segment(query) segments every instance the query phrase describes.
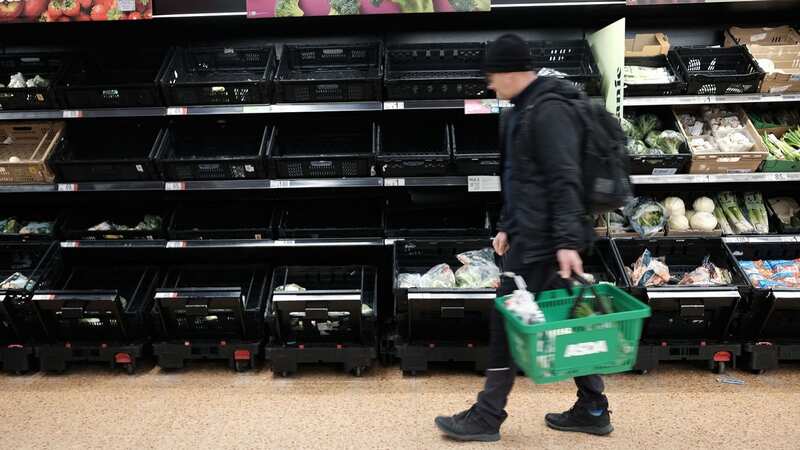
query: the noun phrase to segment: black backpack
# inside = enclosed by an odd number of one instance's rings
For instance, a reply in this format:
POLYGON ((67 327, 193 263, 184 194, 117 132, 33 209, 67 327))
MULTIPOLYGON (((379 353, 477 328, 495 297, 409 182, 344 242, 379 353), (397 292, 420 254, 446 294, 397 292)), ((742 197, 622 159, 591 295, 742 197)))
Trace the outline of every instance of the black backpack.
POLYGON ((588 212, 595 214, 600 214, 615 210, 626 205, 632 197, 632 189, 630 183, 630 170, 629 157, 625 147, 627 139, 617 118, 607 111, 601 103, 593 101, 583 94, 576 98, 567 98, 554 92, 540 96, 533 104, 526 107, 526 111, 535 111, 538 105, 547 100, 558 100, 566 102, 572 106, 583 123, 584 133, 581 167, 584 191, 584 203, 588 212))

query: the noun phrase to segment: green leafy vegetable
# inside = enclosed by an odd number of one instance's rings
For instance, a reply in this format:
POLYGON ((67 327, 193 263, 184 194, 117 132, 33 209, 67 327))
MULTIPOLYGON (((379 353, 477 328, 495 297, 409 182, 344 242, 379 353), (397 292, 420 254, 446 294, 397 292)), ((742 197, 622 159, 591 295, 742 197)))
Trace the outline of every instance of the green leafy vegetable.
POLYGON ((330 10, 329 15, 358 15, 361 13, 360 8, 360 0, 330 0, 330 10))
POLYGON ((672 130, 664 130, 659 136, 658 143, 659 141, 659 148, 663 150, 667 154, 673 155, 679 153, 680 146, 685 142, 684 138, 679 132, 672 130))
POLYGON ((433 1, 431 0, 392 0, 393 3, 397 4, 400 8, 401 12, 406 13, 411 13, 434 12, 433 1))
POLYGON ((303 16, 304 14, 303 10, 299 6, 299 0, 277 0, 275 6, 275 17, 292 17, 303 16))
POLYGON ((490 0, 447 0, 450 4, 455 10, 460 12, 471 11, 488 11, 490 6, 490 0))
POLYGON ((640 139, 645 139, 650 132, 655 130, 661 127, 660 121, 656 115, 652 114, 641 114, 636 120, 635 125, 638 130, 638 136, 640 136, 640 139))
POLYGON ((661 131, 657 130, 653 130, 648 133, 645 139, 645 143, 652 148, 661 148, 661 143, 660 139, 661 131))

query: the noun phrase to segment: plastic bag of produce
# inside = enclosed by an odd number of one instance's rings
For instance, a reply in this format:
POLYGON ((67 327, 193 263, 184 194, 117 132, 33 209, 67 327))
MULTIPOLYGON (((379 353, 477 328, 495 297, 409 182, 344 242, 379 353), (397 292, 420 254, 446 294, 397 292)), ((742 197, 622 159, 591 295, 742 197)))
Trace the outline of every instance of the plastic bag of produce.
POLYGON ((745 234, 752 233, 756 230, 754 227, 747 219, 739 206, 737 198, 735 194, 729 191, 725 191, 720 193, 717 198, 718 205, 723 211, 732 230, 737 234, 745 234))
POLYGON ((44 235, 51 234, 53 230, 53 222, 30 222, 19 230, 19 234, 27 234, 44 235))
POLYGON ((691 272, 685 274, 679 282, 679 285, 703 286, 726 285, 731 284, 732 279, 729 271, 718 267, 711 262, 709 256, 705 256, 702 265, 691 272))
POLYGON ((673 130, 663 130, 658 137, 659 147, 666 154, 674 155, 679 153, 680 147, 685 141, 685 140, 682 134, 673 130))
POLYGON ((634 230, 644 237, 652 236, 662 231, 667 221, 666 211, 661 204, 651 199, 644 197, 639 197, 633 199, 624 209, 624 213, 634 230))
POLYGON ((420 287, 425 288, 455 288, 456 286, 455 275, 449 265, 445 263, 433 267, 421 277, 420 287))
POLYGON ((794 198, 786 197, 776 197, 768 200, 769 203, 778 219, 785 225, 800 226, 800 206, 794 198))
POLYGON ((16 272, 3 281, 0 285, 0 289, 9 290, 13 289, 16 290, 21 290, 25 288, 31 280, 25 276, 18 272, 16 272))
POLYGON ((629 155, 639 156, 644 155, 649 155, 649 150, 647 146, 643 141, 639 140, 629 139, 626 145, 626 149, 629 155))
POLYGON ((306 290, 305 288, 299 285, 292 283, 290 284, 282 285, 275 288, 275 292, 302 292, 306 290))
POLYGON ((722 152, 747 152, 753 149, 754 143, 747 134, 742 131, 734 131, 722 137, 717 137, 716 142, 722 152))
POLYGON ((455 272, 456 287, 461 288, 498 288, 500 283, 500 270, 495 264, 486 264, 478 263, 476 264, 464 265, 455 272))
POLYGON ((415 273, 400 273, 398 276, 398 288, 416 288, 421 286, 422 280, 422 275, 415 273))
POLYGON ((525 324, 531 325, 545 322, 545 317, 535 300, 534 295, 526 289, 524 282, 520 277, 516 276, 514 278, 517 284, 517 288, 512 294, 507 296, 504 301, 504 305, 508 310, 519 318, 525 324))
POLYGON ((494 251, 490 248, 483 248, 483 249, 464 252, 457 255, 457 259, 464 265, 477 264, 489 264, 494 265, 494 251))
POLYGON ((750 222, 754 227, 756 232, 759 234, 769 234, 769 225, 767 211, 761 194, 757 192, 748 192, 743 195, 745 209, 747 212, 747 216, 750 222))
POLYGON ((631 281, 634 285, 641 287, 660 286, 666 284, 670 279, 669 269, 665 262, 664 258, 654 258, 648 248, 643 253, 632 266, 631 281))

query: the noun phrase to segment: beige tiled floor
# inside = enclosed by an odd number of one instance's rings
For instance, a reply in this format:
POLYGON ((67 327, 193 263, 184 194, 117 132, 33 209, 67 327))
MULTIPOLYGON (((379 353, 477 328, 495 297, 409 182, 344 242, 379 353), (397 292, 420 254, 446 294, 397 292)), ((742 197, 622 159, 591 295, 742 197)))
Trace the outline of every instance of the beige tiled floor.
POLYGON ((57 448, 153 448, 186 449, 261 448, 287 449, 336 448, 429 449, 439 448, 657 449, 737 448, 800 449, 800 364, 757 377, 733 370, 732 375, 746 382, 741 386, 718 383, 714 374, 686 365, 672 365, 645 376, 619 375, 607 379, 616 430, 610 437, 602 438, 554 432, 543 426, 545 412, 566 409, 574 398, 570 382, 538 387, 520 376, 509 407, 510 417, 502 429, 503 439, 499 444, 465 445, 443 439, 432 424, 433 416, 467 408, 482 384, 482 377, 449 370, 414 378, 403 378, 396 367, 375 369, 362 378, 354 378, 331 368, 301 368, 301 374, 289 379, 274 378, 267 369, 238 375, 214 364, 200 364, 178 373, 163 373, 152 367, 132 377, 100 368, 76 368, 63 376, 32 375, 19 377, 0 375, 0 449, 57 448))

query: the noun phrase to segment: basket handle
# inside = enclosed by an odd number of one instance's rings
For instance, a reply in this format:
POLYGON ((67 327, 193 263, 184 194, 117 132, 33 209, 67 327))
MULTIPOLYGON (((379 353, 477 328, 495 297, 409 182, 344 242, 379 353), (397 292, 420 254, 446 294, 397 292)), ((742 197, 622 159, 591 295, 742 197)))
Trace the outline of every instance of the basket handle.
MULTIPOLYGON (((574 303, 570 311, 569 317, 574 317, 576 311, 587 290, 589 290, 593 295, 595 299, 599 299, 600 297, 594 285, 590 284, 585 278, 577 274, 573 273, 570 278, 574 281, 578 282, 580 286, 572 288, 572 295, 574 295, 574 303)), ((608 314, 612 312, 607 309, 604 303, 598 301, 603 314, 608 314)))

